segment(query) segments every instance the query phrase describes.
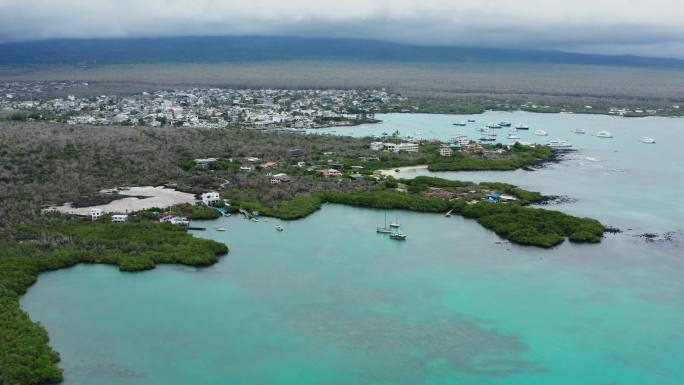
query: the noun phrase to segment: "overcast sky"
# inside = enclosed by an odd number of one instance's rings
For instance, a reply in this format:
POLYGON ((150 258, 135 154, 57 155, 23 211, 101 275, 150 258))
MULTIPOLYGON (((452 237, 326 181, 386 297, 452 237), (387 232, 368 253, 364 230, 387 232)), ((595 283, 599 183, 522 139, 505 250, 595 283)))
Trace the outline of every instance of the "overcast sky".
POLYGON ((317 37, 343 37, 366 38, 425 45, 454 45, 517 48, 552 49, 577 52, 633 54, 684 58, 684 0, 334 0, 31 0, 0 0, 0 42, 58 38, 187 36, 192 35, 283 35, 317 37))

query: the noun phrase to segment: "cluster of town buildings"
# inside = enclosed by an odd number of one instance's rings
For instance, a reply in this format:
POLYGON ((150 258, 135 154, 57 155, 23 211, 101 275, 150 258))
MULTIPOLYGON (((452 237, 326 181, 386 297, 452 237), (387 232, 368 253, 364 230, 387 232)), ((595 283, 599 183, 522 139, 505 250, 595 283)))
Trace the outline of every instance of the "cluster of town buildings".
POLYGON ((218 128, 238 125, 250 128, 312 128, 354 124, 371 121, 375 112, 380 111, 387 105, 403 101, 403 97, 380 90, 310 90, 197 88, 181 90, 149 92, 128 96, 102 95, 94 97, 78 97, 71 95, 64 98, 42 98, 40 92, 13 93, 7 85, 0 94, 0 111, 26 113, 28 118, 61 121, 71 124, 95 124, 102 125, 113 124, 159 126, 218 128))

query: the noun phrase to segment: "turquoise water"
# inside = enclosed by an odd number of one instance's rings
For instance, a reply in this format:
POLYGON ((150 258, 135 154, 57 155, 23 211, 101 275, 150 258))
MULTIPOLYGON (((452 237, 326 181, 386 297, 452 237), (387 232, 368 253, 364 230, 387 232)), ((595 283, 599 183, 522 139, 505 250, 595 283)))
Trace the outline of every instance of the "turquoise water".
MULTIPOLYGON (((564 244, 550 251, 507 244, 475 222, 457 217, 395 211, 410 237, 406 242, 395 242, 373 232, 384 217, 383 211, 330 205, 306 219, 285 223, 285 232, 274 231, 275 220, 255 223, 232 217, 199 225, 226 227, 226 232, 205 231, 195 234, 229 243, 232 253, 206 270, 165 265, 146 273, 126 274, 108 266, 81 266, 44 274, 22 299, 22 306, 49 330, 53 346, 61 353, 67 384, 297 384, 385 384, 604 385, 682 384, 684 377, 684 281, 684 262, 680 242, 682 209, 676 198, 683 187, 677 127, 684 121, 673 119, 615 119, 612 142, 586 137, 566 162, 533 172, 493 173, 447 173, 450 178, 518 181, 547 193, 572 195, 580 200, 555 207, 567 212, 582 213, 631 230, 607 237, 601 245, 564 244), (674 241, 648 243, 635 235, 643 231, 675 232, 674 241), (651 147, 637 142, 642 135, 653 136, 659 143, 651 147)), ((523 119, 532 126, 532 118, 547 119, 549 133, 555 116, 559 125, 578 116, 542 115, 523 119)), ((605 117, 579 116, 591 125, 606 126, 605 117)), ((410 118, 455 120, 451 117, 403 115, 410 118)))

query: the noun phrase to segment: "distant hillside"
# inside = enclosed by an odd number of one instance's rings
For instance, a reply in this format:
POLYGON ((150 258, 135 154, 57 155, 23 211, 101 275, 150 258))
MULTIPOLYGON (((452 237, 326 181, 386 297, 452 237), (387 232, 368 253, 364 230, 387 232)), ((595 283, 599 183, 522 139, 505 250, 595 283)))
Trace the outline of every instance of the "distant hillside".
POLYGON ((489 49, 454 47, 432 47, 405 45, 370 40, 280 37, 181 37, 177 38, 60 40, 0 44, 0 66, 10 66, 34 64, 60 64, 77 65, 176 62, 184 63, 199 62, 208 63, 240 61, 291 60, 344 60, 426 62, 523 62, 596 65, 632 67, 684 68, 684 60, 666 59, 631 56, 611 56, 578 54, 548 51, 489 49))

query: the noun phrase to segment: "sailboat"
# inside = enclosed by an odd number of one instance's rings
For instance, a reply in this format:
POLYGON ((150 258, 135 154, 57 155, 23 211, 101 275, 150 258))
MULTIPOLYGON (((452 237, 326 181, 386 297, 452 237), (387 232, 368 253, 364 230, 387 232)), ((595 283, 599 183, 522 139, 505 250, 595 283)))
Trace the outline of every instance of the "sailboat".
POLYGON ((391 233, 391 228, 387 226, 387 215, 385 212, 385 218, 384 227, 379 227, 381 226, 376 227, 376 232, 379 233, 391 233))
POLYGON ((398 221, 397 217, 395 217, 395 222, 389 224, 390 228, 399 228, 400 226, 400 225, 398 221))

